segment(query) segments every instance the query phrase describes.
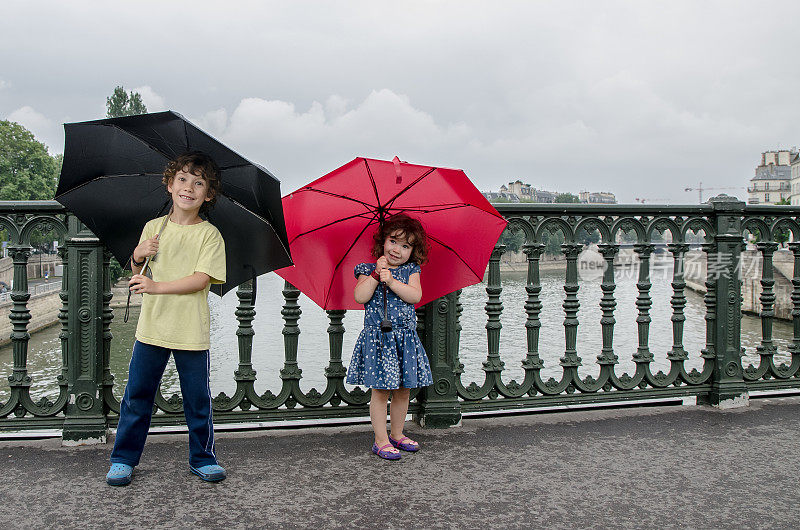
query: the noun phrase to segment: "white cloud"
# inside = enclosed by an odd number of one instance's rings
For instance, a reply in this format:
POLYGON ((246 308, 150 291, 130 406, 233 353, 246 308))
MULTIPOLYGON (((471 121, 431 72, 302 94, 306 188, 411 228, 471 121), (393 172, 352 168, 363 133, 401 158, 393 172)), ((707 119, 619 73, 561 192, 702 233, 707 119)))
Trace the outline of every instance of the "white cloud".
POLYGON ((223 107, 206 113, 199 118, 189 120, 211 135, 219 138, 225 131, 228 119, 227 112, 223 107))
POLYGON ((346 5, 266 2, 233 3, 222 10, 213 2, 194 2, 190 14, 180 2, 158 3, 160 17, 153 18, 150 10, 126 11, 124 5, 109 5, 102 15, 121 23, 103 25, 91 3, 42 0, 36 4, 13 2, 4 10, 5 31, 0 32, 0 50, 26 42, 25 52, 4 57, 0 94, 0 116, 25 106, 64 122, 103 117, 105 99, 113 86, 136 87, 151 112, 172 107, 195 118, 194 122, 254 160, 274 170, 287 186, 302 184, 359 154, 460 167, 483 189, 494 189, 516 177, 540 187, 564 190, 611 189, 627 200, 645 196, 687 198, 682 189, 701 179, 709 186, 746 185, 761 150, 798 143, 800 73, 785 65, 798 40, 792 26, 800 13, 800 3, 786 0, 771 3, 769 11, 783 15, 763 24, 763 6, 745 2, 727 3, 721 12, 717 3, 677 2, 661 5, 609 0, 598 10, 585 0, 554 3, 514 1, 497 6, 471 0, 409 1, 401 7, 363 0, 346 5), (169 25, 179 15, 193 28, 214 20, 213 36, 186 44, 185 35, 169 25), (156 59, 167 49, 181 50, 182 71, 193 73, 188 91, 186 75, 176 75, 173 61, 156 59), (34 31, 20 20, 37 19, 34 31))
POLYGON ((131 92, 135 92, 140 94, 148 112, 156 112, 166 110, 168 110, 163 97, 158 94, 149 86, 146 85, 131 89, 131 92))
POLYGON ((239 151, 245 156, 273 170, 282 181, 284 191, 290 191, 327 172, 357 156, 368 156, 391 159, 395 154, 406 160, 422 163, 435 161, 443 165, 442 154, 468 143, 470 130, 465 124, 438 124, 430 114, 414 107, 408 97, 384 89, 371 92, 362 102, 354 106, 339 95, 330 95, 324 104, 314 101, 305 112, 297 110, 294 104, 286 101, 255 98, 243 99, 229 116, 224 109, 209 112, 197 120, 198 125, 239 151))
POLYGON ((61 124, 54 122, 45 116, 29 106, 23 106, 10 113, 7 118, 10 121, 16 122, 32 132, 37 140, 45 144, 49 149, 51 154, 63 151, 63 130, 61 124))

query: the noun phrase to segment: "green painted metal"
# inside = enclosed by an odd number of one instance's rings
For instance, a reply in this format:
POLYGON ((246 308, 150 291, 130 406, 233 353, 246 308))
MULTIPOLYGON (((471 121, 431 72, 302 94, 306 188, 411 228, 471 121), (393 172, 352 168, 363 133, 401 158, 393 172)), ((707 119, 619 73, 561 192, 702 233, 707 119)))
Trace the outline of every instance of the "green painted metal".
POLYGON ((744 242, 741 219, 744 212, 745 204, 737 199, 727 199, 714 201, 715 219, 714 251, 708 256, 707 277, 716 283, 715 334, 715 366, 712 379, 712 390, 707 397, 709 403, 716 405, 735 404, 738 402, 746 402, 748 396, 742 375, 740 330, 741 324, 741 306, 742 302, 740 272, 741 249, 744 242))
MULTIPOLYGON (((720 406, 746 403, 749 391, 800 389, 800 242, 788 245, 794 256, 791 365, 774 363, 778 347, 773 337, 775 299, 772 257, 777 248, 776 235, 788 229, 800 241, 799 208, 752 206, 722 196, 700 206, 521 204, 495 205, 509 221, 509 230, 523 232, 527 269, 524 304, 526 343, 520 362, 525 375, 520 382, 503 376, 510 354, 501 347, 503 306, 500 261, 506 249, 499 244, 491 255, 486 282, 486 355, 481 382, 464 381, 464 368, 459 358, 461 300, 455 292, 418 309, 418 331, 430 358, 435 384, 412 394, 411 414, 426 427, 440 428, 459 424, 463 414, 692 397, 720 406), (539 350, 542 311, 540 267, 545 232, 563 235, 562 252, 566 262, 562 308, 565 338, 559 378, 542 379, 544 364, 539 350), (579 336, 587 322, 581 322, 581 293, 577 266, 582 233, 599 233, 598 249, 605 263, 601 284, 599 331, 602 335, 602 348, 590 367, 579 355, 579 336), (702 370, 684 368, 691 353, 683 345, 686 300, 685 257, 690 248, 686 233, 701 230, 706 238, 700 248, 708 259, 709 276, 705 280, 706 346, 698 353, 703 362, 702 370), (746 231, 759 235, 762 337, 758 350, 760 365, 742 368, 740 335, 741 291, 738 263, 746 231), (671 307, 672 343, 656 347, 650 342, 651 306, 650 258, 656 247, 656 234, 670 234, 666 247, 673 259, 671 307), (621 248, 620 233, 633 237, 632 248, 640 263, 636 285, 637 344, 614 344, 617 305, 614 260, 621 248), (670 373, 651 371, 655 352, 666 352, 670 373), (635 361, 634 373, 618 373, 619 355, 635 361)), ((13 358, 7 402, 0 403, 0 431, 61 428, 65 442, 101 440, 118 419, 119 403, 113 394, 114 380, 109 369, 110 326, 113 316, 108 270, 109 254, 64 208, 52 201, 0 202, 0 227, 8 230, 15 277, 11 311, 13 358), (31 253, 30 234, 37 228, 54 228, 67 243, 60 250, 64 267, 59 318, 61 323, 62 365, 58 376, 59 396, 50 399, 31 396, 31 379, 27 371, 28 324, 30 319, 26 266, 31 253)), ((216 423, 363 418, 368 414, 369 390, 346 386, 342 347, 345 332, 358 333, 360 323, 345 331, 345 311, 328 311, 329 361, 325 369, 326 387, 302 392, 299 383, 303 375, 298 365, 302 312, 298 290, 288 283, 283 288, 283 364, 280 389, 257 389, 259 381, 252 364, 255 311, 251 281, 237 289, 238 305, 236 310, 239 363, 233 375, 237 388, 232 396, 221 393, 212 400, 216 423)), ((153 425, 175 425, 184 423, 180 396, 165 397, 158 391, 153 425)))
POLYGON ((74 217, 70 217, 67 244, 67 254, 70 267, 65 270, 69 287, 67 293, 67 318, 69 324, 67 366, 69 401, 66 405, 62 439, 69 443, 86 443, 94 441, 105 442, 108 425, 106 408, 102 388, 104 372, 107 363, 104 358, 108 351, 106 335, 109 335, 104 322, 104 306, 109 305, 104 295, 109 290, 107 274, 103 274, 107 267, 108 259, 100 241, 74 217))
POLYGON ((422 339, 430 361, 434 384, 423 389, 419 396, 419 408, 415 417, 423 427, 442 428, 458 425, 461 421, 461 405, 458 399, 455 374, 453 368, 457 358, 458 336, 460 330, 458 320, 457 293, 452 293, 429 304, 417 314, 423 325, 422 339))
MULTIPOLYGON (((43 396, 37 400, 30 392, 32 380, 27 371, 27 366, 30 312, 27 307, 30 296, 28 289, 27 265, 31 252, 30 237, 37 229, 54 230, 61 240, 66 236, 66 213, 63 207, 54 201, 0 201, 0 229, 6 230, 9 241, 9 254, 13 259, 14 283, 10 298, 13 304, 9 317, 12 324, 11 334, 13 367, 9 379, 10 397, 5 403, 0 403, 0 430, 40 429, 55 426, 62 427, 63 413, 68 401, 68 360, 66 350, 62 348, 62 365, 57 380, 60 394, 53 400, 43 396)), ((65 323, 66 294, 62 286, 61 299, 65 301, 60 315, 65 323)), ((60 255, 65 256, 62 247, 60 255)))

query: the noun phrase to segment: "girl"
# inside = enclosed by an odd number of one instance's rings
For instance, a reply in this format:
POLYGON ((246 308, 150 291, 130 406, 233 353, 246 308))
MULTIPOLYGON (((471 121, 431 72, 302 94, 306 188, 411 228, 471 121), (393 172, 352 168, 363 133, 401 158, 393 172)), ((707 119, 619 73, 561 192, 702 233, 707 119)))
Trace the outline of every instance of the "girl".
POLYGON ((421 222, 404 214, 396 214, 385 221, 373 236, 374 243, 371 255, 377 259, 376 263, 361 263, 354 268, 357 282, 354 292, 355 301, 365 305, 364 327, 356 343, 347 378, 349 384, 362 385, 372 388, 370 415, 375 436, 372 452, 383 459, 394 460, 402 458, 398 449, 415 453, 419 448, 419 444, 402 434, 409 403, 410 389, 433 384, 429 362, 416 330, 416 314, 413 305, 421 300, 420 267, 427 261, 428 247, 426 234, 421 222), (387 402, 391 393, 390 421, 391 431, 387 437, 386 424, 387 402), (384 306, 391 325, 391 331, 381 331, 381 322, 384 318, 384 306))

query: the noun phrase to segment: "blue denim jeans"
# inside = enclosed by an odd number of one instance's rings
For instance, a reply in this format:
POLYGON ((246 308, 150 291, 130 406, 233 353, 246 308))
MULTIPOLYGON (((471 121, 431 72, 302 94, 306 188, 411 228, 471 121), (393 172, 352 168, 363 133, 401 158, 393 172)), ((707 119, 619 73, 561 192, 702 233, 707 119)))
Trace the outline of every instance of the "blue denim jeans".
POLYGON ((210 388, 209 383, 209 351, 194 351, 174 350, 135 341, 129 369, 129 377, 120 407, 120 415, 113 449, 110 459, 111 463, 122 463, 134 466, 138 465, 149 429, 156 393, 170 354, 174 357, 180 381, 184 412, 189 434, 190 465, 194 468, 217 463, 214 446, 210 388))

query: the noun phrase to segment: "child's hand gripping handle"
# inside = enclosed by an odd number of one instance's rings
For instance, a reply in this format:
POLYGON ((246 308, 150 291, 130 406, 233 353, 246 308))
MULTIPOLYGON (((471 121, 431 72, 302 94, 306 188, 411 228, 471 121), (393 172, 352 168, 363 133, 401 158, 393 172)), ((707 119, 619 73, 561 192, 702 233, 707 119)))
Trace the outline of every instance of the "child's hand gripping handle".
MULTIPOLYGON (((156 242, 154 248, 147 250, 154 253, 147 255, 140 271, 140 274, 145 274, 148 268, 150 263, 157 252, 158 248, 157 242, 160 236, 160 233, 155 235, 152 239, 156 242)), ((128 290, 126 306, 123 322, 127 323, 129 318, 129 313, 131 296, 131 292, 130 287, 128 290)), ((131 263, 135 262, 134 261, 134 257, 132 253, 131 259, 131 263)), ((162 224, 162 231, 164 226, 162 224)), ((146 240, 144 243, 150 240, 146 240)))
POLYGON ((392 325, 388 317, 387 296, 388 294, 386 282, 382 279, 388 274, 391 278, 391 273, 388 267, 388 261, 385 256, 381 256, 376 263, 376 268, 373 274, 377 274, 380 278, 376 278, 379 282, 383 290, 384 302, 384 313, 383 318, 380 324, 380 328, 382 332, 387 332, 392 331, 392 325))

